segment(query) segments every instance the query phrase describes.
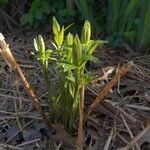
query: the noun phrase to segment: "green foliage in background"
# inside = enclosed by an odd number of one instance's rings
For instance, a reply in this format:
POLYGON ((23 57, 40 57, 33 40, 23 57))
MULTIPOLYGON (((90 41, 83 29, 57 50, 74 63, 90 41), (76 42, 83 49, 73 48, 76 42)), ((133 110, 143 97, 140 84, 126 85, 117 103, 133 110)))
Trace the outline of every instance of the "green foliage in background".
POLYGON ((137 17, 137 13, 139 6, 139 0, 108 0, 108 34, 110 35, 109 40, 112 44, 114 47, 118 46, 122 43, 124 38, 128 40, 132 45, 135 41, 136 35, 135 37, 136 31, 136 26, 137 26, 135 22, 137 17))
POLYGON ((33 0, 31 4, 31 6, 28 12, 22 16, 21 20, 20 20, 22 25, 26 25, 31 26, 38 27, 40 24, 49 22, 50 17, 54 15, 59 18, 61 22, 66 23, 69 19, 75 15, 75 14, 74 10, 68 10, 65 5, 65 0, 60 0, 54 1, 46 0, 40 1, 42 0, 33 0))
POLYGON ((108 39, 113 47, 117 47, 122 45, 124 41, 128 41, 133 47, 137 46, 135 47, 139 50, 149 51, 150 41, 150 1, 148 0, 108 0, 108 26, 107 30, 109 35, 108 39))
MULTIPOLYGON (((29 27, 41 28, 48 24, 52 16, 56 16, 62 24, 67 24, 73 22, 76 27, 74 32, 75 33, 82 30, 82 24, 84 20, 89 20, 91 24, 92 30, 92 37, 98 38, 100 37, 109 41, 110 45, 114 48, 118 47, 122 47, 124 42, 127 42, 134 49, 140 51, 146 52, 150 52, 150 40, 149 42, 150 36, 150 31, 149 33, 150 27, 150 0, 105 0, 101 1, 93 0, 36 0, 32 0, 25 4, 22 12, 23 14, 15 14, 16 18, 12 18, 17 22, 20 17, 20 22, 23 27, 29 27)), ((12 5, 15 5, 17 1, 0 0, 0 4, 6 12, 9 16, 14 16, 11 14, 15 12, 16 8, 11 9, 12 5), (6 11, 11 10, 10 13, 6 11)), ((1 30, 7 29, 7 17, 3 13, 0 17, 1 30)), ((20 7, 22 7, 21 4, 20 2, 20 7)), ((10 27, 11 20, 9 24, 10 27)))
POLYGON ((80 94, 81 96, 81 91, 92 79, 90 75, 85 68, 87 61, 94 61, 97 59, 92 55, 96 47, 101 44, 106 42, 99 40, 91 40, 91 26, 89 21, 85 21, 80 38, 77 34, 75 35, 69 33, 65 37, 66 30, 63 25, 62 28, 54 17, 53 19, 53 25, 52 25, 54 37, 54 42, 51 42, 54 48, 46 50, 43 38, 39 36, 34 39, 34 44, 36 51, 35 55, 41 66, 42 72, 48 87, 49 99, 50 114, 51 120, 56 123, 62 123, 67 131, 72 131, 74 125, 77 121, 79 117, 79 107, 81 99, 80 94), (55 66, 58 79, 54 84, 50 77, 49 67, 49 60, 55 66))
POLYGON ((91 23, 93 27, 94 23, 93 12, 91 11, 93 11, 91 6, 91 2, 90 4, 87 0, 74 0, 74 2, 76 5, 78 9, 81 14, 82 19, 85 20, 89 20, 91 23))
POLYGON ((140 11, 140 15, 139 19, 138 30, 136 42, 136 48, 141 51, 150 52, 150 1, 148 0, 141 0, 140 3, 141 6, 140 11))
POLYGON ((8 0, 0 0, 0 5, 3 4, 8 3, 8 0))
POLYGON ((41 25, 40 24, 49 22, 49 20, 48 20, 51 16, 55 16, 59 19, 61 23, 65 24, 69 22, 75 22, 76 26, 78 26, 80 30, 80 26, 77 25, 79 24, 85 20, 89 20, 91 24, 93 32, 96 35, 102 32, 101 27, 102 26, 97 23, 99 23, 98 20, 103 17, 103 14, 104 10, 102 13, 101 9, 97 10, 97 12, 93 12, 93 8, 95 11, 95 0, 56 0, 58 1, 51 0, 53 1, 47 0, 42 1, 40 0, 33 0, 31 4, 31 7, 26 14, 23 15, 21 19, 21 24, 27 26, 31 26, 38 27, 41 25), (94 15, 97 14, 96 16, 94 15), (97 15, 100 14, 99 16, 97 15))
POLYGON ((75 14, 79 14, 78 17, 80 23, 83 20, 89 20, 91 24, 92 28, 92 32, 94 37, 98 37, 96 36, 105 32, 104 29, 105 31, 106 13, 106 9, 105 4, 102 4, 102 6, 101 6, 101 2, 96 0, 73 0, 75 5, 77 9, 77 12, 79 12, 75 14))

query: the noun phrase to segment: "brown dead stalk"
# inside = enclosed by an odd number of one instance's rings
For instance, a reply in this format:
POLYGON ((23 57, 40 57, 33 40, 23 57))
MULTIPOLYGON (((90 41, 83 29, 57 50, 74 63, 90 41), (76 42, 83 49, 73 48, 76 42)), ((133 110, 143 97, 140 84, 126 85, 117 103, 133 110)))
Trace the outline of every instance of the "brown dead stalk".
POLYGON ((136 137, 132 139, 130 143, 120 150, 129 150, 131 146, 132 147, 135 143, 137 143, 138 140, 142 137, 148 132, 149 132, 150 128, 150 123, 144 130, 139 133, 136 137))
POLYGON ((21 69, 17 63, 11 52, 8 44, 6 44, 5 40, 2 34, 0 32, 0 52, 7 63, 10 67, 18 76, 22 82, 24 87, 30 96, 31 98, 31 100, 34 106, 40 114, 44 122, 45 122, 48 127, 49 128, 53 127, 52 126, 51 122, 48 119, 43 112, 38 98, 35 94, 35 93, 30 85, 28 81, 24 75, 21 69))
POLYGON ((133 61, 131 61, 121 67, 118 71, 113 77, 110 82, 108 82, 104 88, 102 90, 95 100, 92 104, 89 109, 89 111, 86 117, 85 118, 85 122, 86 120, 91 113, 97 106, 97 105, 103 101, 104 99, 104 98, 114 85, 119 81, 121 77, 125 75, 131 68, 133 65, 133 61))
MULTIPOLYGON (((121 117, 127 130, 129 134, 132 139, 134 138, 134 136, 130 128, 123 115, 121 113, 120 115, 121 117)), ((139 150, 140 150, 140 148, 138 144, 139 143, 135 143, 136 149, 139 150)))

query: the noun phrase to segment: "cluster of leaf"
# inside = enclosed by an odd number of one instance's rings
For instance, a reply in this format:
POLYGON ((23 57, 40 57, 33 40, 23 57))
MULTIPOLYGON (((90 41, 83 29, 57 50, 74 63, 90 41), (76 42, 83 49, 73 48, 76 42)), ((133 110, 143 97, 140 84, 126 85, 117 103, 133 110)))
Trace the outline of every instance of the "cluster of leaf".
POLYGON ((84 69, 88 60, 95 61, 96 59, 92 54, 98 45, 104 43, 104 41, 96 40, 91 40, 91 26, 89 21, 86 21, 82 30, 81 38, 76 34, 75 36, 69 32, 65 38, 65 30, 64 26, 60 27, 60 26, 55 18, 53 18, 53 27, 54 41, 52 44, 55 48, 46 50, 44 42, 42 36, 38 36, 38 37, 34 39, 34 44, 36 51, 36 57, 41 65, 42 71, 46 81, 48 83, 49 93, 49 97, 50 115, 51 119, 55 122, 61 122, 67 130, 71 131, 73 129, 73 125, 77 120, 79 116, 80 94, 82 88, 90 82, 91 78, 90 74, 84 69), (48 67, 49 69, 48 62, 52 61, 55 66, 58 78, 58 81, 54 84, 49 77, 50 73, 48 67))
POLYGON ((52 1, 48 0, 43 0, 45 1, 39 0, 33 0, 31 4, 30 10, 20 18, 22 19, 20 20, 22 25, 38 27, 41 23, 46 23, 48 22, 50 17, 54 15, 59 17, 61 20, 61 22, 67 22, 67 19, 70 17, 75 15, 75 12, 67 9, 65 5, 65 1, 63 0, 52 1))

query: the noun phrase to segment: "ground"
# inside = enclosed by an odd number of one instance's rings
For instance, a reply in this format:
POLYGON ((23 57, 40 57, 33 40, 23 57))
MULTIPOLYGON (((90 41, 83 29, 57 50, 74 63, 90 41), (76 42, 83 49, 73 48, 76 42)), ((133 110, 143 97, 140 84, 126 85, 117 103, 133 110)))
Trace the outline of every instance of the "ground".
MULTIPOLYGON (((116 74, 120 67, 130 61, 133 61, 133 65, 129 72, 126 73, 109 91, 103 100, 91 113, 84 125, 84 146, 86 150, 117 149, 129 149, 130 143, 132 149, 139 149, 146 150, 150 149, 150 55, 143 55, 132 50, 126 43, 123 48, 117 49, 113 49, 106 45, 104 46, 98 47, 94 54, 99 60, 96 64, 88 62, 87 69, 93 74, 94 80, 86 87, 85 108, 89 108, 96 98, 116 74)), ((29 96, 26 92, 21 82, 18 77, 11 68, 7 65, 1 55, 0 60, 0 149, 4 150, 9 149, 26 149, 30 150, 35 149, 41 150, 44 149, 75 149, 76 132, 74 135, 70 135, 65 131, 61 125, 56 125, 58 130, 54 131, 48 128, 42 121, 41 117, 32 104, 29 96)), ((34 33, 29 32, 23 33, 19 31, 14 34, 6 34, 6 41, 10 46, 12 52, 23 72, 35 91, 41 102, 41 105, 46 115, 48 115, 47 110, 48 110, 47 97, 47 90, 41 74, 39 65, 30 53, 34 51, 33 43, 33 39, 38 33, 34 33)), ((49 37, 45 33, 45 39, 48 46, 49 41, 49 37)))

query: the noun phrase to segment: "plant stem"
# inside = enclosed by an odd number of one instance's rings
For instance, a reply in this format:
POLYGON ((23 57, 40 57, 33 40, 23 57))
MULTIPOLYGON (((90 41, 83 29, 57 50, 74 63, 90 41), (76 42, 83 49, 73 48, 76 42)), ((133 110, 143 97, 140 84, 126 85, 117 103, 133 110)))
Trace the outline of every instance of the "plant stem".
POLYGON ((50 108, 49 112, 50 110, 50 115, 54 120, 53 116, 54 106, 53 102, 54 104, 52 97, 52 89, 51 82, 49 77, 48 70, 46 67, 47 66, 43 64, 42 66, 43 74, 47 87, 48 91, 48 101, 50 108))
POLYGON ((84 105, 84 94, 85 90, 84 85, 80 90, 80 101, 79 110, 80 116, 79 123, 78 132, 77 145, 77 149, 82 150, 83 148, 83 119, 84 105))

